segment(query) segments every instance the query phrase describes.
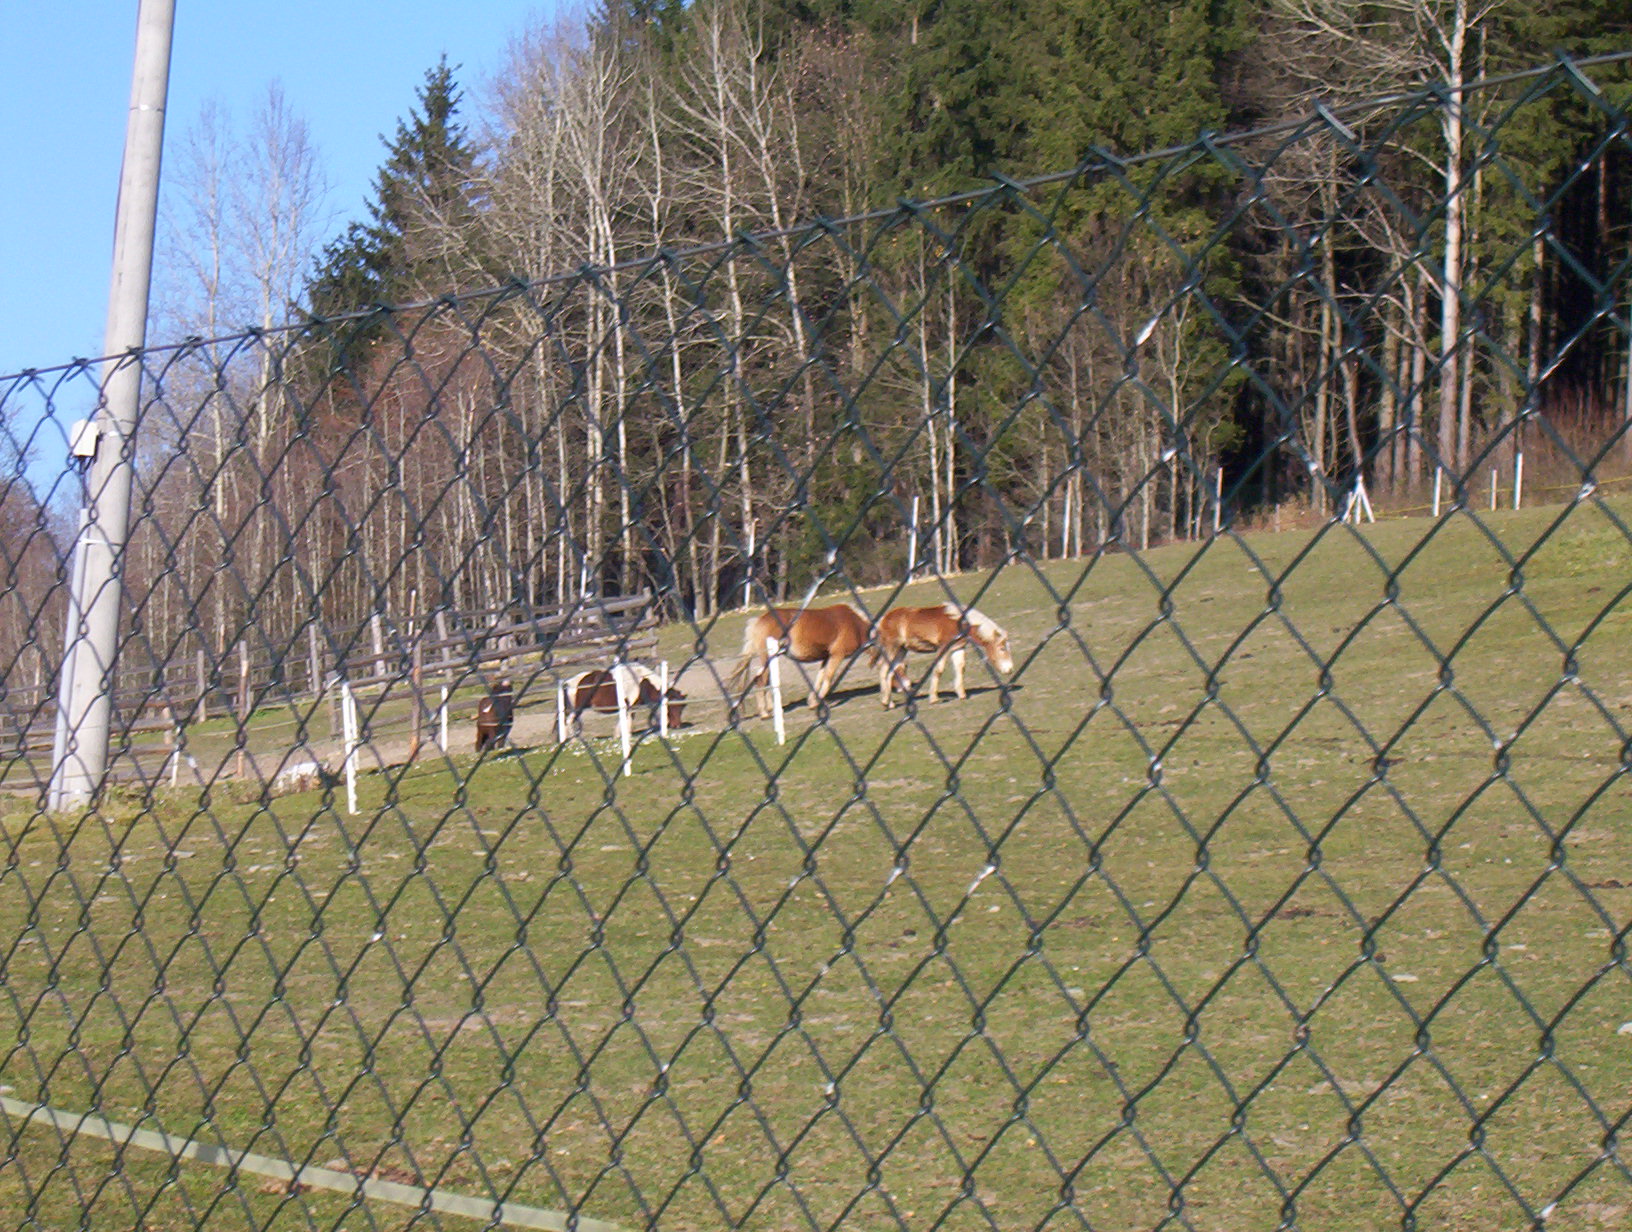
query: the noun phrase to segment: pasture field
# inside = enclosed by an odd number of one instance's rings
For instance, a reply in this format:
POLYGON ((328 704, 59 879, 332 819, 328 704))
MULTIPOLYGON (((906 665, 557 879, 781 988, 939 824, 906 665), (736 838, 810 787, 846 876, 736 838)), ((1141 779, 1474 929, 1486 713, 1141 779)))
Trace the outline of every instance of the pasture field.
MULTIPOLYGON (((643 740, 626 778, 608 741, 423 763, 365 776, 355 818, 332 790, 266 799, 239 787, 115 801, 90 818, 46 818, 6 801, 0 925, 9 1096, 262 1155, 599 1219, 623 1227, 1047 1229, 1612 1229, 1632 1223, 1632 1181, 1613 1144, 1632 1101, 1632 997, 1624 939, 1632 909, 1627 717, 1632 697, 1632 546, 1602 507, 1590 504, 1233 539, 911 586, 902 601, 970 600, 1009 629, 1018 665, 1005 687, 971 657, 969 698, 883 711, 866 665, 854 666, 822 713, 790 707, 787 745, 756 719, 733 729, 703 707, 672 741, 643 740)), ((480 1223, 258 1178, 8 1119, 0 1202, 10 1228, 475 1228, 480 1223)), ((741 640, 741 616, 663 634, 673 661, 699 647, 728 668, 741 640)))

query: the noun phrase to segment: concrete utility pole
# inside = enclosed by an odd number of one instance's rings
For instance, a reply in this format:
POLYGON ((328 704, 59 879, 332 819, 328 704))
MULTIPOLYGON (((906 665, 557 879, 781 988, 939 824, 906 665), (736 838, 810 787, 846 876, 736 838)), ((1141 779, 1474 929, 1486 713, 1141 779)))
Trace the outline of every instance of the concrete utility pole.
POLYGON ((95 456, 91 462, 73 565, 63 664, 58 683, 56 740, 48 807, 60 810, 84 805, 101 789, 106 771, 122 597, 123 558, 127 540, 141 380, 140 350, 145 343, 175 0, 140 0, 130 107, 116 215, 114 250, 104 353, 110 357, 104 371, 95 456))

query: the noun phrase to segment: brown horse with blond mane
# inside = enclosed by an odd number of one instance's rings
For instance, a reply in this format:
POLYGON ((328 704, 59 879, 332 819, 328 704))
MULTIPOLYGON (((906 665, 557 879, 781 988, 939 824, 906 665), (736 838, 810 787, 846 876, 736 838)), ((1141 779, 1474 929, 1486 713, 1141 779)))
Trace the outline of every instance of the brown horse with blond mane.
MULTIPOLYGON (((746 680, 748 689, 766 685, 769 673, 768 641, 774 639, 781 645, 781 652, 797 663, 820 663, 808 701, 812 709, 820 705, 851 660, 872 642, 872 630, 867 616, 851 604, 841 604, 818 608, 774 608, 753 618, 746 627, 742 651, 743 659, 730 678, 733 688, 746 680)), ((770 709, 768 690, 762 688, 756 701, 759 717, 767 717, 770 709)))
POLYGON ((874 661, 880 665, 880 688, 883 707, 893 706, 892 683, 906 693, 904 661, 909 652, 935 654, 929 678, 928 701, 933 704, 937 699, 940 678, 949 658, 954 666, 956 696, 965 699, 965 656, 968 645, 976 646, 996 670, 1006 675, 1014 669, 1007 632, 978 610, 949 603, 939 605, 890 609, 878 622, 874 661))

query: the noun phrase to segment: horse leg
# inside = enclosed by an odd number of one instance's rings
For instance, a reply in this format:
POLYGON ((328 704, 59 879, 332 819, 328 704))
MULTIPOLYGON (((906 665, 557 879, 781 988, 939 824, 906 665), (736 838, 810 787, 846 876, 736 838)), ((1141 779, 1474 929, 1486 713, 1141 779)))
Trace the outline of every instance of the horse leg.
POLYGON ((750 690, 756 690, 756 713, 761 719, 770 717, 771 705, 769 693, 769 659, 751 676, 750 690))
POLYGON ((883 655, 881 660, 880 681, 882 703, 885 709, 893 708, 893 690, 898 689, 904 695, 910 694, 910 681, 905 672, 906 651, 904 647, 899 650, 883 655))
POLYGON ((823 661, 821 667, 818 671, 807 703, 810 708, 815 709, 819 707, 832 685, 832 677, 835 673, 837 660, 831 656, 823 661))
POLYGON ((966 647, 960 645, 951 655, 954 667, 956 695, 960 699, 966 699, 965 676, 965 667, 966 647))

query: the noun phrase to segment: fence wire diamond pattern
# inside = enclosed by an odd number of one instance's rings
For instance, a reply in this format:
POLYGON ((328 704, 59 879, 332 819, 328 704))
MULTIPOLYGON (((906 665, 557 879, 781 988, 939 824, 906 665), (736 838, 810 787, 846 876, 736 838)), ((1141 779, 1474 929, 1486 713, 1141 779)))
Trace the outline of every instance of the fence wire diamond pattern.
POLYGON ((88 362, 0 379, 1 665, 0 1013, 6 1020, 0 1203, 12 1228, 1616 1228, 1632 1213, 1632 1177, 1618 1149, 1632 1072, 1626 855, 1631 559, 1625 410, 1584 411, 1565 394, 1588 373, 1627 388, 1627 234, 1583 236, 1582 203, 1632 178, 1627 120, 1592 77, 1621 71, 1613 59, 1487 83, 1458 101, 1472 136, 1462 192, 1424 198, 1416 165, 1452 100, 1435 89, 1131 160, 1096 155, 1068 173, 533 283, 143 352, 133 522, 113 578, 123 605, 106 772, 91 803, 50 808, 52 772, 90 737, 63 725, 57 696, 75 629, 76 541, 94 526, 107 457, 75 459, 73 421, 94 416, 105 366, 88 362), (850 604, 864 619, 823 697, 820 659, 775 654, 772 721, 739 665, 768 604, 785 609, 775 639, 800 610, 850 604), (894 681, 873 654, 886 612, 914 606, 950 614, 954 661, 914 643, 894 681), (1543 183, 1507 151, 1541 130, 1572 151, 1543 183), (1317 202, 1295 192, 1313 165, 1336 169, 1317 202))

